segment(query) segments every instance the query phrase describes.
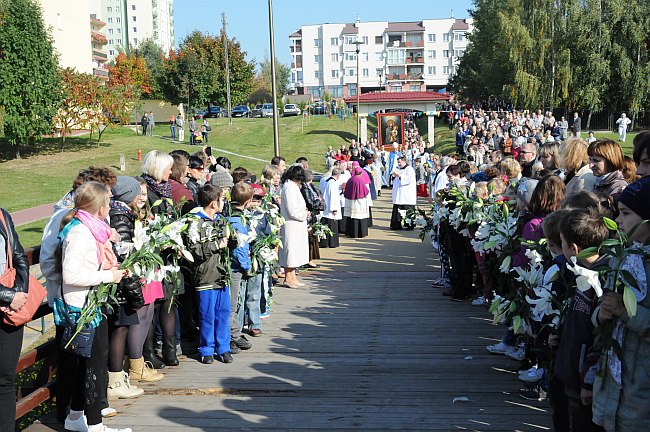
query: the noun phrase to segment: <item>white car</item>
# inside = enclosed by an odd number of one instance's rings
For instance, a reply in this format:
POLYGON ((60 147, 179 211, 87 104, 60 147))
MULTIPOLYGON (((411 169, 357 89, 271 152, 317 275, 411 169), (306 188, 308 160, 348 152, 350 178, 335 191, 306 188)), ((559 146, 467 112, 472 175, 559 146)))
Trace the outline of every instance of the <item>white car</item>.
POLYGON ((261 113, 261 117, 273 117, 274 114, 273 105, 272 103, 266 103, 262 105, 261 113))
POLYGON ((301 110, 294 104, 286 104, 284 107, 283 112, 283 116, 298 116, 301 114, 301 110))

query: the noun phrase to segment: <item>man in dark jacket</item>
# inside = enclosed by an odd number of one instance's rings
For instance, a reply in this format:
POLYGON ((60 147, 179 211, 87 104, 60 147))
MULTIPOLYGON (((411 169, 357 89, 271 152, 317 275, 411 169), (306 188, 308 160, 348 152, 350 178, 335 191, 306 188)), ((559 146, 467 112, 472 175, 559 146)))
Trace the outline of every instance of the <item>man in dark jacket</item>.
POLYGON ((148 113, 143 113, 140 122, 142 129, 142 135, 145 136, 146 136, 147 132, 147 128, 149 121, 147 114, 148 113))

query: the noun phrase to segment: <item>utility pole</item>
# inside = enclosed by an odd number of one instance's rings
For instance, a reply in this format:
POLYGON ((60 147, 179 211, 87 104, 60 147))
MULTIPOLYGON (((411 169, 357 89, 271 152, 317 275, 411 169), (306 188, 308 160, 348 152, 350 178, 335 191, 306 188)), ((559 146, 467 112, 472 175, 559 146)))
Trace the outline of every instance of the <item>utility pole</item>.
POLYGON ((274 36, 273 15, 272 4, 272 0, 268 0, 269 18, 270 47, 271 67, 271 80, 273 104, 273 119, 274 141, 274 156, 280 156, 278 122, 278 114, 279 112, 277 104, 276 74, 275 61, 274 36))
POLYGON ((357 62, 356 69, 356 93, 357 99, 356 103, 357 119, 357 143, 361 142, 360 141, 360 113, 359 109, 360 89, 359 67, 359 63, 360 45, 363 43, 357 40, 353 43, 356 45, 356 57, 357 62))
POLYGON ((230 88, 229 60, 228 59, 228 40, 226 30, 226 19, 225 12, 222 12, 222 21, 223 27, 222 36, 224 48, 225 57, 226 73, 226 80, 227 100, 227 104, 228 124, 232 125, 231 101, 230 88))

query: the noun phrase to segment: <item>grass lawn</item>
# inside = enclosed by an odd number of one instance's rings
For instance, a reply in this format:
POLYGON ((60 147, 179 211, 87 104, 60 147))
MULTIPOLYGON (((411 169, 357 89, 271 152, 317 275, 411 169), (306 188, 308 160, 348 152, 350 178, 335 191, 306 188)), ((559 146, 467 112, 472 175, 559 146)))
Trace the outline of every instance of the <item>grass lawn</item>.
POLYGON ((44 228, 49 220, 50 219, 47 218, 29 223, 16 227, 17 233, 18 233, 21 245, 25 248, 27 248, 40 245, 44 228))

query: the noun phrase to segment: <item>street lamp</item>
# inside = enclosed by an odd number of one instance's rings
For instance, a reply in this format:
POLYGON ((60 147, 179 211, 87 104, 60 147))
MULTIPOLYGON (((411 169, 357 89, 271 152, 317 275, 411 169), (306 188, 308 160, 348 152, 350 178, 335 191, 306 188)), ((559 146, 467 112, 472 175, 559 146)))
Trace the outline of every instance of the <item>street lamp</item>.
POLYGON ((357 40, 353 42, 356 46, 356 61, 357 59, 356 74, 357 79, 356 86, 356 91, 357 101, 356 105, 357 117, 357 143, 360 143, 360 115, 359 106, 360 90, 359 67, 359 61, 360 45, 364 43, 357 40))
POLYGON ((268 0, 269 24, 270 53, 271 61, 271 81, 273 104, 273 120, 274 142, 274 155, 279 157, 280 151, 279 145, 278 116, 279 111, 277 104, 276 73, 275 62, 274 34, 273 11, 272 0, 268 0))
POLYGON ((381 70, 376 71, 378 72, 379 82, 379 86, 382 87, 382 79, 383 71, 381 70))

